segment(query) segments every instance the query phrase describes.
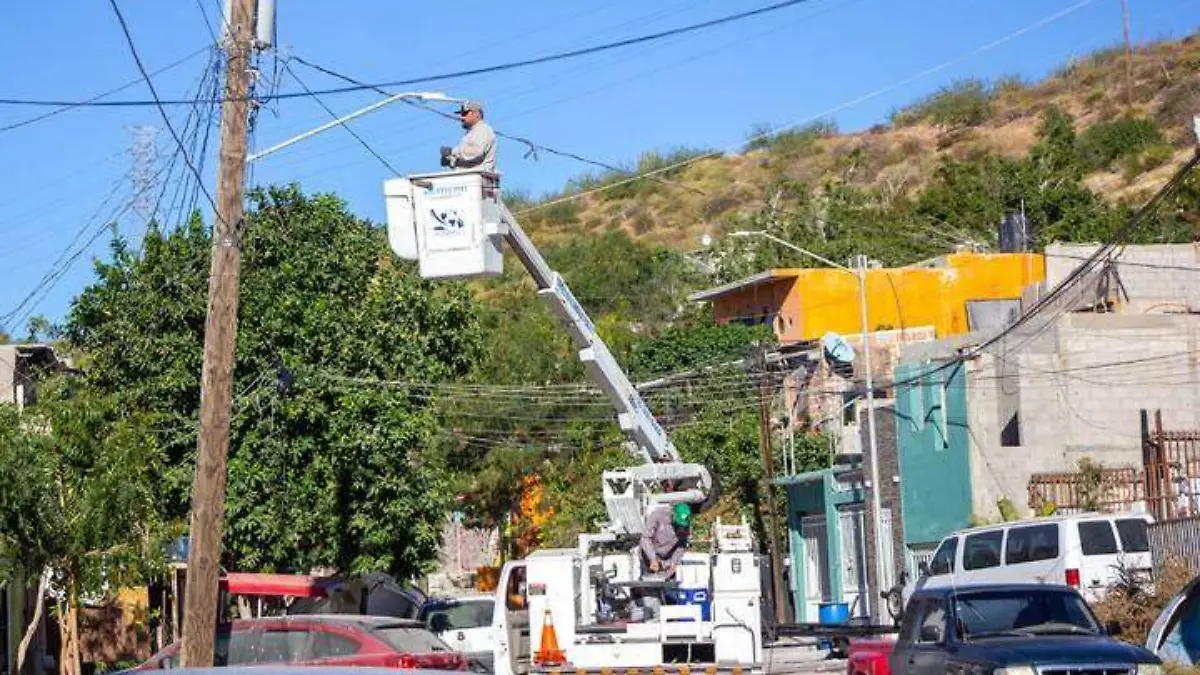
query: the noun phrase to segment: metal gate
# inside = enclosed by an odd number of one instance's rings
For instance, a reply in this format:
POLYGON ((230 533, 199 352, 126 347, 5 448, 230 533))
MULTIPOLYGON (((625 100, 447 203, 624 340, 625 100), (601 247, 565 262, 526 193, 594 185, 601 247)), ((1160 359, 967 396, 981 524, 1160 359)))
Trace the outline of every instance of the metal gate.
POLYGON ((827 530, 824 516, 808 516, 801 519, 801 535, 804 553, 803 569, 796 573, 804 575, 805 596, 803 600, 804 604, 801 614, 805 621, 815 621, 819 611, 819 605, 824 602, 828 602, 830 597, 830 584, 827 530))
POLYGON ((843 601, 849 604, 851 617, 863 617, 869 615, 868 598, 868 583, 865 563, 868 558, 866 554, 866 546, 864 508, 860 505, 855 505, 846 508, 839 513, 842 549, 840 562, 842 571, 843 601))

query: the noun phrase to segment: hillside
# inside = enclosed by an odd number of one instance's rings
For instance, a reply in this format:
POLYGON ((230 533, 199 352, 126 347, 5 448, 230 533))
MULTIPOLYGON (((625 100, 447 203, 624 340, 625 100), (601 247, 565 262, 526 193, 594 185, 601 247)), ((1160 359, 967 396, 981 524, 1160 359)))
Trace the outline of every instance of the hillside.
MULTIPOLYGON (((1012 77, 989 83, 970 80, 950 83, 932 95, 894 112, 889 122, 861 132, 841 134, 828 123, 782 131, 748 143, 742 153, 702 159, 661 176, 663 182, 645 179, 535 211, 523 219, 542 242, 554 243, 567 234, 598 234, 618 227, 645 243, 694 250, 702 234, 720 234, 732 221, 762 212, 772 198, 777 209, 795 208, 820 187, 839 186, 853 188, 880 207, 917 198, 944 162, 977 159, 983 155, 1023 158, 1034 148, 1044 111, 1053 106, 1071 116, 1086 166, 1082 184, 1114 205, 1132 203, 1163 184, 1177 162, 1187 157, 1192 143, 1191 116, 1200 110, 1200 36, 1193 34, 1183 40, 1142 45, 1133 55, 1133 104, 1127 103, 1124 52, 1119 48, 1102 50, 1064 66, 1042 82, 1028 83, 1012 77)), ((638 171, 668 166, 704 151, 680 149, 665 153, 647 152, 636 165, 638 171)), ((575 178, 561 193, 544 197, 548 200, 624 180, 624 173, 575 178)), ((976 224, 956 223, 951 226, 973 230, 976 224)))

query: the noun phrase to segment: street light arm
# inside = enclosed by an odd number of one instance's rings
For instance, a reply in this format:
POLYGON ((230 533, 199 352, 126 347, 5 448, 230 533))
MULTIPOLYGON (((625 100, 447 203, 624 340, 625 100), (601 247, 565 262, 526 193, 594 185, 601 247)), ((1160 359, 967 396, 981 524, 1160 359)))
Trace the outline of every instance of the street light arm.
POLYGON ((442 93, 432 92, 401 92, 383 99, 351 113, 286 140, 259 152, 247 156, 247 163, 254 162, 296 143, 321 133, 329 129, 366 114, 402 99, 414 99, 428 101, 455 103, 463 103, 464 99, 451 98, 442 93))

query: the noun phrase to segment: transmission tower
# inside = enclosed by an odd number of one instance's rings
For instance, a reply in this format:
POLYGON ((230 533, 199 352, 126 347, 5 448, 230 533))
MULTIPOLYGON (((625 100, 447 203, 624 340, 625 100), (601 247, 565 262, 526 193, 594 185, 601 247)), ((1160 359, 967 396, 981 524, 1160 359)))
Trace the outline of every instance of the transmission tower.
POLYGON ((130 152, 132 163, 130 176, 133 187, 132 208, 147 225, 154 218, 155 196, 158 180, 156 173, 156 168, 159 158, 157 140, 159 128, 149 125, 126 125, 126 131, 131 135, 130 152))

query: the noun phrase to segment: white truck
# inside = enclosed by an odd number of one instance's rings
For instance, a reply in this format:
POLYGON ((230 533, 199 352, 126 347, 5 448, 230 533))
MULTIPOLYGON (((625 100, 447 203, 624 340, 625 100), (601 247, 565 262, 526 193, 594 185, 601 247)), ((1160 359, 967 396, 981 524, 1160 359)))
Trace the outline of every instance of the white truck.
POLYGON ((619 425, 630 437, 629 449, 642 464, 603 473, 601 488, 609 520, 599 532, 580 535, 576 548, 538 550, 523 560, 507 563, 501 571, 492 626, 496 675, 514 675, 561 670, 606 671, 668 667, 739 672, 762 671, 762 576, 751 530, 747 524, 715 524, 710 551, 689 550, 673 580, 644 573, 638 543, 649 510, 684 502, 701 511, 712 496, 712 478, 704 465, 686 464, 610 352, 561 276, 551 269, 502 200, 498 175, 480 171, 456 171, 395 178, 384 183, 390 248, 401 258, 417 261, 423 278, 464 278, 502 273, 504 240, 536 281, 538 294, 565 323, 580 350, 579 357, 617 409, 619 425))

